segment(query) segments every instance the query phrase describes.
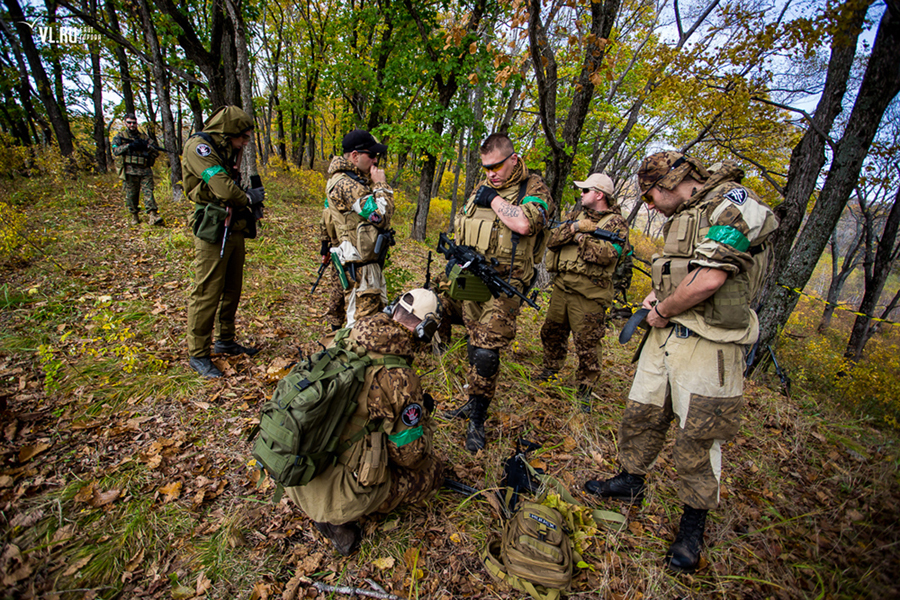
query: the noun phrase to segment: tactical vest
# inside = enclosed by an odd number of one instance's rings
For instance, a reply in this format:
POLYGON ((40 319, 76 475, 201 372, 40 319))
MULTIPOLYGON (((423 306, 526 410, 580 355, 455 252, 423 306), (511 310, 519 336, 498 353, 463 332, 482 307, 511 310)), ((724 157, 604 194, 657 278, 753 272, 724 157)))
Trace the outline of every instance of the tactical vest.
MULTIPOLYGON (((497 259, 500 268, 505 270, 511 263, 513 251, 513 232, 503 223, 492 209, 474 205, 474 194, 464 208, 464 218, 457 223, 459 243, 471 247, 488 259, 497 259)), ((528 236, 520 236, 515 252, 515 259, 512 263, 513 269, 521 269, 526 285, 530 285, 533 277, 535 264, 541 260, 546 247, 546 233, 542 231, 537 234, 528 236)), ((505 200, 514 205, 520 205, 525 195, 527 180, 520 185, 495 191, 505 200)))
MULTIPOLYGON (((579 244, 573 239, 562 247, 548 250, 546 258, 546 266, 548 271, 552 273, 559 273, 559 277, 571 288, 588 298, 611 303, 614 295, 614 290, 612 284, 612 277, 618 262, 614 259, 610 264, 604 265, 586 261, 579 256, 579 244)), ((612 220, 615 214, 604 215, 597 223, 597 228, 603 228, 612 220)), ((583 216, 583 211, 575 220, 583 216)))
MULTIPOLYGON (((665 225, 663 254, 654 254, 652 261, 652 283, 658 302, 667 299, 691 271, 690 264, 695 249, 706 237, 710 227, 706 209, 711 203, 721 198, 721 194, 713 192, 711 201, 704 201, 677 214, 665 225)), ((764 242, 755 246, 751 246, 748 251, 754 259, 751 270, 729 276, 714 295, 691 309, 699 314, 708 325, 729 329, 746 328, 750 323, 750 303, 758 291, 770 257, 769 245, 764 242)))
MULTIPOLYGON (((326 215, 322 215, 326 222, 330 220, 337 235, 339 243, 347 241, 355 248, 361 257, 357 264, 375 262, 378 258, 375 252, 375 246, 380 230, 375 225, 352 210, 343 213, 331 206, 329 202, 325 209, 326 215)), ((351 176, 342 171, 334 174, 326 184, 326 195, 328 195, 341 178, 351 176)))

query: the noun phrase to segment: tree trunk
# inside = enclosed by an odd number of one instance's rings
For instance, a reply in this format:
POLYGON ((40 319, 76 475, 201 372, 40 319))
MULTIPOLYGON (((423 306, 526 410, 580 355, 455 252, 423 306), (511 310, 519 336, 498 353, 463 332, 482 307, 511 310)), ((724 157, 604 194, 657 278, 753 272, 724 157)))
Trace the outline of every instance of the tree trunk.
POLYGON ((480 83, 471 90, 471 97, 473 109, 473 124, 470 129, 468 149, 466 156, 466 177, 462 202, 465 203, 472 193, 476 184, 482 176, 482 169, 480 159, 480 148, 483 131, 484 108, 483 110, 484 83, 480 83))
MULTIPOLYGON (((243 110, 251 117, 252 122, 256 123, 253 101, 253 95, 246 30, 239 0, 226 0, 227 10, 234 27, 234 41, 238 70, 238 82, 240 86, 240 93, 243 110)), ((251 141, 244 146, 241 162, 241 169, 244 180, 249 183, 251 177, 258 175, 256 156, 256 143, 251 135, 251 141)))
POLYGON ((41 139, 37 139, 37 133, 35 130, 36 141, 49 145, 52 141, 52 130, 46 120, 37 112, 31 99, 33 92, 29 78, 29 71, 16 35, 11 30, 5 20, 0 19, 0 29, 6 37, 12 49, 19 73, 19 80, 16 85, 21 103, 26 113, 30 125, 34 128, 36 123, 41 130, 41 139))
POLYGON ((95 158, 98 172, 103 173, 107 173, 107 142, 106 131, 103 112, 102 93, 101 64, 99 48, 91 53, 92 75, 93 89, 92 93, 94 110, 93 123, 93 135, 95 143, 95 158))
POLYGON ((40 54, 34 42, 33 35, 18 0, 3 0, 9 12, 9 19, 14 22, 23 51, 30 67, 30 75, 34 80, 38 90, 39 97, 55 134, 61 153, 64 157, 71 158, 74 151, 74 140, 66 113, 61 110, 53 94, 51 83, 44 68, 40 54))
MULTIPOLYGON (((895 255, 895 247, 898 230, 900 223, 900 188, 898 188, 891 210, 886 221, 882 235, 879 241, 873 268, 867 269, 864 295, 858 311, 864 315, 872 315, 885 286, 887 279, 891 272, 891 263, 895 255)), ((868 338, 867 334, 871 320, 869 316, 857 316, 845 352, 845 357, 849 358, 855 362, 859 361, 868 338)))
POLYGON ((454 180, 451 198, 451 206, 447 231, 448 234, 453 234, 455 229, 455 216, 457 211, 458 197, 458 190, 460 175, 464 154, 464 147, 465 127, 460 128, 458 146, 458 154, 456 163, 454 167, 454 180))
POLYGON ((771 345, 778 331, 782 329, 800 297, 793 290, 803 288, 808 281, 825 246, 857 182, 862 164, 887 106, 900 90, 900 62, 896 58, 896 50, 900 45, 900 15, 893 16, 889 7, 881 19, 866 70, 844 134, 835 147, 834 157, 822 190, 807 222, 796 243, 788 263, 779 279, 779 283, 759 310, 761 329, 759 343, 761 347, 771 345))
MULTIPOLYGON (((118 67, 121 80, 121 89, 125 106, 125 112, 133 114, 136 112, 132 84, 132 80, 128 64, 128 59, 124 47, 119 44, 113 44, 112 50, 115 56, 118 67)), ((106 0, 105 6, 110 28, 121 35, 121 29, 118 20, 116 9, 112 0, 106 0)))

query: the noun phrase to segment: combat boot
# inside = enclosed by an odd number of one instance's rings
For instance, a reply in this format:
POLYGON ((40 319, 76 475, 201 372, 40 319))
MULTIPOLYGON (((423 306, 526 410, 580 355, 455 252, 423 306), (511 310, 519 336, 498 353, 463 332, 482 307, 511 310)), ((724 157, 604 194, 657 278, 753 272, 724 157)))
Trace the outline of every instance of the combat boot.
POLYGON ((582 413, 590 413, 592 409, 592 397, 593 387, 586 384, 579 384, 577 394, 577 398, 579 402, 579 407, 582 413))
POLYGON ((200 375, 206 378, 220 378, 224 374, 214 365, 209 357, 189 357, 189 365, 200 375))
POLYGON ((358 547, 361 536, 360 528, 352 522, 341 525, 334 525, 329 523, 319 522, 313 522, 314 526, 326 537, 330 540, 337 551, 344 556, 348 556, 354 552, 358 547))
POLYGON ((537 383, 545 383, 559 380, 558 375, 558 371, 546 368, 543 368, 541 372, 535 377, 534 381, 537 383))
POLYGON ((474 406, 474 397, 470 397, 467 403, 458 408, 446 411, 442 415, 443 419, 451 420, 457 418, 464 419, 468 419, 471 412, 474 406))
POLYGON ((133 225, 140 225, 141 221, 138 213, 131 213, 130 224, 133 225))
POLYGON ((705 526, 708 510, 702 509, 696 509, 685 505, 676 539, 669 549, 666 555, 666 566, 675 571, 691 573, 697 570, 700 562, 700 552, 703 545, 703 538, 705 531, 705 526))
POLYGON ((486 436, 484 426, 487 416, 487 411, 491 400, 480 395, 475 395, 470 398, 470 403, 472 407, 469 413, 469 418, 465 443, 465 448, 474 454, 486 446, 486 436))
POLYGON ((214 344, 213 351, 216 353, 222 353, 232 355, 246 354, 248 356, 253 356, 259 352, 259 348, 245 347, 232 340, 227 341, 217 340, 214 344))
POLYGON ((162 217, 155 210, 151 210, 148 214, 149 224, 156 226, 160 226, 164 225, 164 221, 162 217))
POLYGON ((618 474, 609 480, 590 480, 585 483, 586 491, 606 498, 624 501, 633 504, 640 504, 643 500, 646 488, 644 476, 631 474, 623 470, 618 474))

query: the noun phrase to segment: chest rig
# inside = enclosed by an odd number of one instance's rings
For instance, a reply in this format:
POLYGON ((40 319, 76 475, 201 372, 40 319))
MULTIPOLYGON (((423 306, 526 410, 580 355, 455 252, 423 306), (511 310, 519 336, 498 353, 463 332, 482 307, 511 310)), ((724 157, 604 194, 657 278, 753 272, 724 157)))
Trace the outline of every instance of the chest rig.
MULTIPOLYGON (((324 220, 329 231, 333 230, 340 242, 348 241, 357 251, 361 257, 358 263, 370 264, 378 258, 375 252, 375 247, 378 235, 380 231, 374 224, 352 210, 341 212, 326 201, 324 220)), ((342 179, 346 177, 367 188, 368 184, 362 177, 349 171, 339 171, 330 178, 326 185, 326 194, 330 194, 335 185, 342 179)))

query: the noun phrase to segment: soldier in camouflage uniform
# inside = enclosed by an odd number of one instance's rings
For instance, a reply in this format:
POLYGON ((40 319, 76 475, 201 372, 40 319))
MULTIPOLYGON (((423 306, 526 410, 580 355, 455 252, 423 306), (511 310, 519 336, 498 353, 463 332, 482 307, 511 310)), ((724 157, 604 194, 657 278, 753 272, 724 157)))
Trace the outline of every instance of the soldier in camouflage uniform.
MULTIPOLYGON (((346 312, 344 292, 337 270, 332 265, 326 268, 326 288, 328 295, 326 310, 326 321, 333 332, 342 327, 346 319, 346 312)), ((334 223, 330 216, 330 212, 326 206, 323 211, 320 227, 321 248, 320 252, 322 263, 331 262, 331 248, 337 247, 340 243, 334 223)))
MULTIPOLYGON (((382 269, 383 257, 377 257, 374 251, 378 235, 389 229, 394 210, 393 191, 386 181, 384 170, 378 167, 379 158, 387 152, 387 147, 377 142, 371 134, 359 129, 349 132, 342 140, 343 155, 334 157, 328 169, 330 178, 326 185, 326 205, 323 220, 324 242, 333 242, 332 235, 336 236, 339 243, 332 250, 336 252, 345 270, 349 287, 343 292, 346 311, 346 326, 351 327, 357 319, 380 312, 387 302, 387 288, 382 269)), ((339 303, 333 296, 329 303, 329 321, 335 326, 339 303)))
POLYGON ((543 350, 543 371, 536 379, 546 381, 555 377, 566 361, 569 332, 574 332, 574 341, 578 364, 576 375, 581 411, 590 412, 592 390, 601 372, 601 341, 605 333, 606 312, 612 302, 614 293, 612 277, 619 259, 628 251, 628 227, 621 215, 614 198, 613 181, 605 174, 595 173, 582 182, 574 182, 581 190, 581 206, 572 210, 562 225, 554 231, 549 240, 546 261, 548 271, 555 274, 554 285, 546 319, 541 331, 543 350), (599 228, 621 237, 624 243, 605 241, 591 234, 599 228))
POLYGON ((263 188, 244 190, 239 185, 240 174, 239 167, 243 147, 251 140, 253 120, 245 111, 233 106, 226 106, 217 110, 205 123, 203 132, 191 136, 185 144, 182 159, 185 195, 196 204, 191 223, 195 236, 194 284, 189 298, 187 330, 189 365, 202 376, 210 378, 221 377, 222 373, 210 361, 210 347, 214 324, 216 339, 213 349, 216 353, 255 355, 257 348, 245 347, 236 342, 235 320, 242 289, 246 237, 255 237, 256 223, 251 207, 264 201, 263 188), (230 231, 223 248, 224 224, 215 217, 227 211, 232 211, 230 231))
POLYGON ((163 225, 163 220, 159 215, 154 196, 154 183, 152 167, 159 153, 153 148, 149 136, 138 129, 137 121, 134 114, 125 114, 126 129, 118 133, 113 139, 112 152, 117 158, 119 177, 123 182, 123 192, 126 206, 131 214, 131 222, 135 225, 140 224, 139 209, 139 195, 143 195, 145 207, 151 225, 163 225))
POLYGON ((677 419, 674 450, 679 496, 685 507, 678 533, 666 556, 666 564, 676 571, 693 572, 699 564, 707 513, 718 506, 721 471, 721 446, 737 434, 741 419, 744 352, 758 337, 760 323, 750 304, 758 290, 771 253, 765 240, 778 226, 774 213, 749 189, 740 185, 744 172, 729 161, 709 171, 694 158, 675 152, 663 152, 646 157, 637 174, 645 202, 669 218, 664 227, 664 249, 652 259, 652 291, 644 300, 650 332, 643 348, 619 433, 619 459, 623 470, 612 479, 586 482, 586 490, 604 497, 640 503, 645 492, 645 477, 663 447, 670 422, 677 419))
POLYGON ((355 521, 366 515, 391 512, 402 504, 412 504, 422 501, 443 483, 443 465, 433 452, 433 435, 436 428, 432 416, 434 401, 422 388, 412 364, 414 352, 421 343, 429 341, 441 320, 441 306, 434 292, 418 288, 404 294, 383 313, 359 319, 349 335, 349 343, 364 346, 367 355, 377 358, 387 355, 399 356, 409 363, 409 367, 386 368, 372 365, 367 371, 365 383, 358 400, 358 408, 341 437, 342 444, 373 419, 382 420, 383 427, 368 435, 346 451, 336 463, 305 485, 286 488, 286 495, 300 507, 342 555, 349 555, 358 545, 361 532, 355 521), (374 457, 386 457, 386 462, 374 457))
MULTIPOLYGON (((470 247, 487 258, 498 260, 497 271, 503 277, 511 277, 511 283, 521 291, 529 289, 535 276, 535 264, 541 261, 546 247, 544 230, 556 206, 540 175, 530 172, 515 151, 511 140, 504 134, 491 134, 480 147, 481 160, 486 176, 456 217, 456 243, 470 247)), ((465 300, 462 304, 463 317, 469 337, 468 403, 454 413, 469 418, 465 446, 472 453, 484 448, 486 442, 484 424, 496 387, 500 363, 499 354, 515 337, 517 316, 520 309, 520 299, 502 296, 483 302, 465 300)))

